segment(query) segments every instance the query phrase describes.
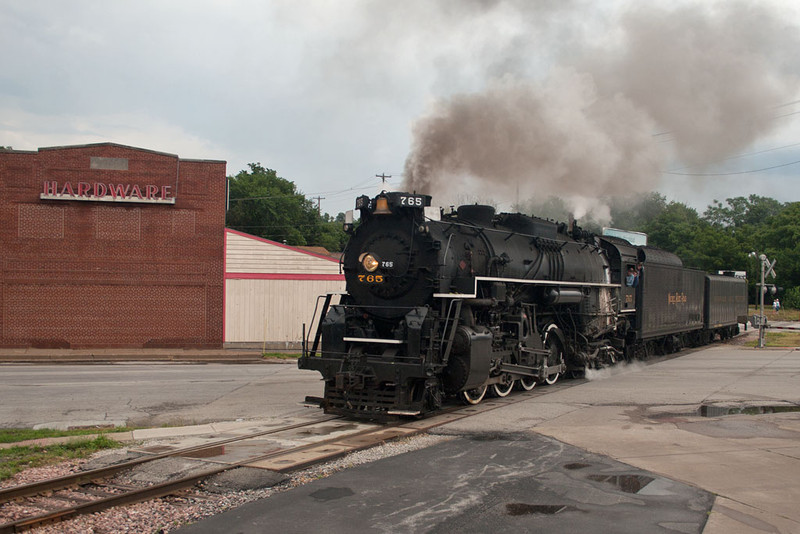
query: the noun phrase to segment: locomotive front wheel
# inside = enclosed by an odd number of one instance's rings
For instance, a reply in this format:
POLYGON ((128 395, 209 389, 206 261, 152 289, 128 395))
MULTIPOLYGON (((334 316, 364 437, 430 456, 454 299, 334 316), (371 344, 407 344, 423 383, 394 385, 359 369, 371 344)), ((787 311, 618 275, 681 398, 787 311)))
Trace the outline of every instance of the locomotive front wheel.
MULTIPOLYGON (((550 367, 563 364, 563 351, 559 335, 560 330, 556 324, 551 324, 546 328, 543 342, 544 346, 550 353, 547 358, 547 366, 550 367)), ((546 376, 543 381, 548 385, 555 384, 560 377, 560 373, 556 373, 546 376)))
POLYGON ((463 391, 461 397, 466 404, 475 405, 479 404, 483 399, 487 390, 487 386, 483 386, 463 391))
POLYGON ((498 397, 505 397, 509 395, 513 389, 514 385, 514 381, 510 381, 510 382, 506 384, 498 383, 491 385, 491 389, 493 394, 498 397))
POLYGON ((518 380, 517 382, 522 390, 527 391, 531 391, 536 385, 536 379, 533 377, 526 377, 518 380))

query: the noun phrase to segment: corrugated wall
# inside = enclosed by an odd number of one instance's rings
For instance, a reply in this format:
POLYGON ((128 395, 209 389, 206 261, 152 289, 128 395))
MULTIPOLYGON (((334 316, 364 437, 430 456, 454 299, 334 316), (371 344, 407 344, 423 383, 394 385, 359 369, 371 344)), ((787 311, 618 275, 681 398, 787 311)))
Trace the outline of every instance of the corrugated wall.
POLYGON ((231 230, 226 230, 226 268, 225 341, 230 344, 263 346, 268 349, 299 348, 302 337, 302 326, 305 322, 310 329, 317 298, 330 292, 343 292, 345 288, 344 276, 339 273, 338 261, 273 242, 231 230))
POLYGON ((237 273, 242 274, 269 273, 300 274, 304 275, 317 274, 339 275, 338 262, 334 259, 320 256, 302 251, 298 249, 227 229, 226 234, 226 273, 231 274, 237 273))
POLYGON ((302 338, 302 324, 306 323, 310 327, 317 297, 326 293, 343 291, 344 281, 292 280, 244 280, 228 279, 226 285, 226 343, 299 343, 302 338))

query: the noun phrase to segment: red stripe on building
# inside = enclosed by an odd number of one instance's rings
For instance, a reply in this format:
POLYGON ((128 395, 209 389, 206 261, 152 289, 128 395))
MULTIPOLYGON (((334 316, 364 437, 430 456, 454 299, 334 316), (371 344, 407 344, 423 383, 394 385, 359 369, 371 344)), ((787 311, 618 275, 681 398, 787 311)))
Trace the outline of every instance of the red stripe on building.
POLYGON ((225 273, 225 279, 241 279, 264 280, 313 280, 336 281, 345 281, 344 275, 338 274, 313 274, 291 273, 225 273))

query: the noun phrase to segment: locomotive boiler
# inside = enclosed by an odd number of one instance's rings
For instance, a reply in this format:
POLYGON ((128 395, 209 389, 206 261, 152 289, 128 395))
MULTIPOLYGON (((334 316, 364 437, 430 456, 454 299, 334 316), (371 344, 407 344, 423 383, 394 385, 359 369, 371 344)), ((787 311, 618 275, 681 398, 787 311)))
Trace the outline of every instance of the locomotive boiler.
MULTIPOLYGON (((565 373, 574 374, 646 353, 650 348, 670 343, 670 349, 696 340, 686 334, 707 327, 701 315, 706 296, 692 286, 689 297, 681 284, 685 279, 695 280, 681 264, 678 258, 666 252, 636 247, 621 239, 595 237, 572 223, 559 223, 515 213, 496 213, 492 206, 466 205, 449 212, 430 206, 431 196, 398 192, 384 192, 374 198, 360 196, 355 203, 360 213, 359 225, 348 227, 351 237, 340 262, 346 279, 346 291, 336 303, 334 294, 325 296, 317 329, 305 343, 298 367, 320 371, 325 384, 324 411, 373 419, 405 415, 418 416, 439 409, 448 395, 476 405, 487 392, 503 398, 515 388, 530 390, 538 383, 552 384, 565 373), (652 285, 672 296, 673 306, 666 311, 679 319, 655 332, 641 329, 653 321, 635 303, 644 299, 643 288, 652 285), (642 278, 651 284, 625 284, 625 271, 641 262, 646 265, 642 278), (652 271, 678 269, 680 273, 661 285, 650 275, 652 271), (692 320, 684 326, 683 315, 692 320)), ((731 321, 715 324, 715 328, 731 328, 731 321)))

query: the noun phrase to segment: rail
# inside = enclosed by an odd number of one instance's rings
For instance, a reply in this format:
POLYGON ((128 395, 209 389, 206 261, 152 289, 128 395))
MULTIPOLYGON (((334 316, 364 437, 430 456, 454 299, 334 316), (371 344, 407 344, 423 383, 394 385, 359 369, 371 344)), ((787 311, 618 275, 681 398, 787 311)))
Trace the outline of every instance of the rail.
MULTIPOLYGON (((239 467, 253 467, 287 473, 340 457, 352 452, 372 447, 393 439, 419 434, 442 425, 583 383, 586 380, 576 380, 518 394, 510 397, 496 398, 477 405, 449 407, 423 419, 406 420, 392 425, 373 424, 369 427, 326 439, 271 452, 229 464, 219 465, 192 475, 143 488, 128 488, 122 493, 49 511, 0 525, 0 534, 20 532, 46 524, 68 520, 79 515, 93 513, 117 506, 132 504, 177 493, 184 490, 213 475, 239 467)), ((145 463, 172 456, 183 456, 235 442, 315 425, 342 418, 338 416, 328 416, 310 422, 300 423, 175 450, 130 461, 125 463, 25 485, 0 490, 0 504, 43 494, 49 495, 56 490, 94 483, 145 463)))

